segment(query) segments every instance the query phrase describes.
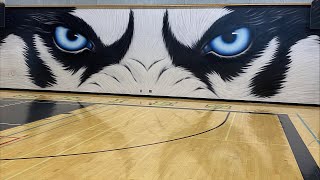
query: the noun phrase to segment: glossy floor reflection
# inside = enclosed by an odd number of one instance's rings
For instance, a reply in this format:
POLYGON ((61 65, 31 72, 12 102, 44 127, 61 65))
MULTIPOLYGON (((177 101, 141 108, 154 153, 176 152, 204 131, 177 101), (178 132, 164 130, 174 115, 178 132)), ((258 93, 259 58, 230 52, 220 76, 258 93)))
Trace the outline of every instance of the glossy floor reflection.
POLYGON ((12 110, 0 111, 12 114, 10 123, 27 123, 0 132, 0 179, 70 179, 301 179, 312 176, 319 168, 319 129, 315 126, 319 125, 319 107, 248 103, 236 103, 212 101, 125 97, 97 95, 89 95, 11 91, 1 91, 1 98, 16 99, 10 103, 15 105, 4 104, 0 107, 12 110), (310 158, 301 159, 301 154, 292 152, 300 146, 305 147, 303 154, 309 154, 310 158), (294 135, 302 140, 289 143, 288 139, 294 135), (301 169, 301 162, 305 166, 307 170, 301 169), (22 108, 24 103, 29 108, 22 108), (304 119, 304 123, 300 120, 299 116, 304 119), (292 130, 293 135, 286 131, 292 130), (20 107, 15 111, 14 106, 20 107), (306 128, 305 124, 312 125, 306 128))
POLYGON ((87 104, 75 103, 40 100, 30 100, 0 99, 0 114, 1 118, 0 131, 17 126, 29 123, 43 119, 60 114, 67 113, 74 110, 86 107, 89 105, 87 104))

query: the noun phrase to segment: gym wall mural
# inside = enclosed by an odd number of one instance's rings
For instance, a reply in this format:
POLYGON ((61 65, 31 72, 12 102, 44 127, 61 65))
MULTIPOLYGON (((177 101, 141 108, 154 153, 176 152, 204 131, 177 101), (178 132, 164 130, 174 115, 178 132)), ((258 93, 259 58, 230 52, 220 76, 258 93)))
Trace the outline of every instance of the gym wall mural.
POLYGON ((320 58, 320 29, 310 29, 310 6, 229 6, 227 7, 170 8, 130 9, 92 9, 61 7, 57 8, 7 7, 5 14, 6 23, 0 37, 1 78, 0 88, 28 89, 141 95, 201 98, 313 104, 320 104, 319 62, 320 58))

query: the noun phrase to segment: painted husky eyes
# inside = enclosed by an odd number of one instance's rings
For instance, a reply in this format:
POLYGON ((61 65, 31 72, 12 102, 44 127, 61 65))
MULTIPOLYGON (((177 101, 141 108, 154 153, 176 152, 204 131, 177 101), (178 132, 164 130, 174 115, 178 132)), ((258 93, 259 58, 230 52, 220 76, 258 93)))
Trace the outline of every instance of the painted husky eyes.
POLYGON ((93 47, 92 43, 90 41, 80 34, 72 31, 70 29, 60 26, 55 28, 54 37, 55 42, 59 49, 71 53, 77 53, 82 51, 86 49, 92 49, 93 47))
POLYGON ((251 31, 247 28, 240 28, 231 33, 226 34, 218 36, 211 40, 203 49, 204 53, 208 54, 209 53, 213 53, 219 56, 228 57, 230 57, 238 55, 245 51, 249 46, 251 41, 250 32, 251 31))

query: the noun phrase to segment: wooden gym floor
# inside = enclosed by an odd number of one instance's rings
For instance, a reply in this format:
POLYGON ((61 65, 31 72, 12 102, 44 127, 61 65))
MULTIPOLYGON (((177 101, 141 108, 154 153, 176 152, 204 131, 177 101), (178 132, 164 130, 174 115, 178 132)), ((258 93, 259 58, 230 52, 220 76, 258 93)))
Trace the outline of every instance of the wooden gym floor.
POLYGON ((1 115, 0 132, 0 179, 175 179, 273 179, 289 180, 294 179, 319 179, 320 147, 320 111, 319 106, 306 106, 213 101, 176 99, 80 94, 32 92, 0 90, 0 111, 1 115))

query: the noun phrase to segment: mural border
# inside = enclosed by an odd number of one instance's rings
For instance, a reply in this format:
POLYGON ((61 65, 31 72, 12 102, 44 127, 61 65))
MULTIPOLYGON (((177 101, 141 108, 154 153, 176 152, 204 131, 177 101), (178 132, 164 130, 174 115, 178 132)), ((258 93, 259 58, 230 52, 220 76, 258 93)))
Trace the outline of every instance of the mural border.
POLYGON ((88 9, 86 8, 95 9, 120 9, 124 8, 139 9, 149 9, 174 8, 212 8, 216 7, 235 6, 311 6, 311 3, 268 3, 264 4, 133 4, 125 4, 93 5, 72 4, 68 5, 6 5, 6 8, 30 8, 34 7, 39 8, 51 8, 55 7, 74 8, 79 8, 88 9))

